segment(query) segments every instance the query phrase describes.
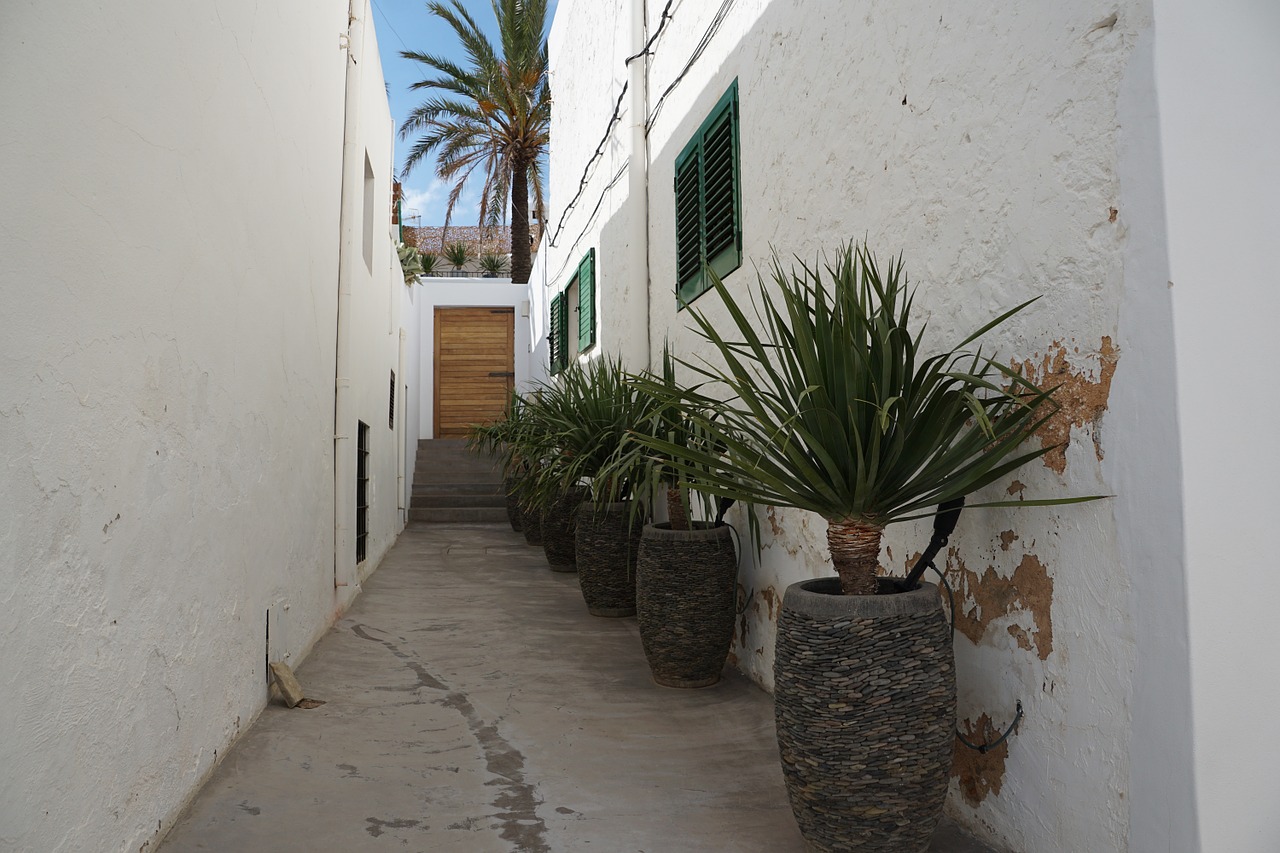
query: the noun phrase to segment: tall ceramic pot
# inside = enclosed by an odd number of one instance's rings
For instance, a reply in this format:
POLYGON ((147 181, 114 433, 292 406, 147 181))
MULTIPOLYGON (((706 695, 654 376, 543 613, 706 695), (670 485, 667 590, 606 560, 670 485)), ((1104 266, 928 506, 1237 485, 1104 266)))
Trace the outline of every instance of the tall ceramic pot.
POLYGON ((737 558, 729 525, 712 526, 706 522, 693 522, 693 530, 673 530, 667 523, 644 526, 637 566, 637 615, 642 644, 655 681, 665 686, 691 688, 711 685, 719 680, 732 641, 736 600, 737 558))
POLYGON ((587 501, 579 507, 575 538, 576 563, 581 591, 590 614, 603 617, 624 617, 636 614, 636 568, 643 520, 632 518, 632 505, 630 501, 602 504, 587 501))
POLYGON ((504 478, 503 485, 508 519, 513 531, 522 533, 523 527, 523 520, 516 489, 517 481, 513 478, 504 478))
POLYGON ((543 545, 551 571, 566 572, 576 572, 576 556, 575 531, 577 511, 586 496, 586 489, 582 487, 574 487, 569 489, 559 497, 550 501, 542 510, 541 522, 543 545))
POLYGON ((810 849, 820 851, 926 851, 943 809, 951 764, 956 702, 954 661, 950 635, 936 587, 925 583, 912 592, 869 596, 841 595, 837 577, 793 583, 786 591, 778 620, 775 665, 775 717, 785 782, 792 809, 810 849))

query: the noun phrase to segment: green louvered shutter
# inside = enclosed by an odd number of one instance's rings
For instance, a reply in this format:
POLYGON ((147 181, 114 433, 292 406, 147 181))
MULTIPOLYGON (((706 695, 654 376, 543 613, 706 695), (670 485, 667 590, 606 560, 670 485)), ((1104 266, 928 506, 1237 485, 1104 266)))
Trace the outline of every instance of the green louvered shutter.
POLYGON ((548 347, 549 351, 549 365, 551 374, 557 374, 564 366, 564 327, 563 316, 564 300, 562 295, 557 295, 551 300, 549 315, 548 347))
POLYGON ((676 257, 679 307, 683 306, 711 287, 702 270, 706 263, 722 278, 740 266, 742 245, 739 152, 738 91, 736 79, 718 102, 697 132, 677 158, 675 182, 676 221, 676 257))
POLYGON ((703 190, 702 195, 705 260, 720 277, 738 268, 741 262, 739 196, 740 189, 738 155, 737 86, 736 81, 714 110, 710 125, 703 133, 703 190))
POLYGON ((700 178, 701 150, 696 139, 681 155, 676 164, 675 191, 676 264, 678 288, 683 301, 690 299, 701 278, 702 254, 700 202, 700 178))
POLYGON ((578 282, 579 316, 578 345, 579 351, 585 351, 596 343, 595 288, 595 251, 592 247, 579 265, 577 276, 578 282))

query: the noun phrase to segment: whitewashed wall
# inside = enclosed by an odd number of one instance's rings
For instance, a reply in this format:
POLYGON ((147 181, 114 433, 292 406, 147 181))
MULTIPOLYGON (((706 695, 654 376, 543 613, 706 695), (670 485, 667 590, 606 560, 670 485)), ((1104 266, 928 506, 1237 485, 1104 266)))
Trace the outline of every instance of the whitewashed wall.
POLYGON ((529 384, 531 343, 529 318, 525 315, 529 301, 530 287, 524 284, 514 284, 504 279, 424 278, 419 279, 421 294, 417 297, 420 310, 421 345, 419 359, 419 386, 420 392, 419 435, 420 439, 432 439, 434 435, 434 399, 435 371, 434 367, 435 311, 436 307, 511 307, 515 309, 513 350, 516 387, 529 384))
POLYGON ((1182 519, 1187 570, 1197 812, 1202 850, 1259 853, 1280 849, 1280 747, 1267 729, 1270 716, 1280 704, 1280 682, 1275 677, 1275 602, 1280 596, 1280 575, 1274 572, 1276 519, 1280 516, 1280 454, 1273 439, 1280 403, 1265 372, 1275 356, 1273 320, 1280 311, 1277 286, 1280 185, 1280 6, 1264 0, 1236 0, 1208 5, 1182 0, 1156 0, 1156 76, 1168 214, 1169 275, 1162 289, 1171 296, 1176 343, 1177 421, 1182 447, 1182 519))
POLYGON ((638 370, 649 365, 647 274, 645 270, 644 172, 633 156, 631 129, 640 118, 632 100, 637 88, 622 92, 632 75, 623 59, 639 51, 631 26, 633 7, 644 0, 621 0, 615 3, 561 3, 548 43, 552 59, 550 82, 557 109, 552 112, 553 165, 549 178, 549 220, 538 257, 539 266, 531 276, 535 322, 546 324, 550 299, 564 291, 589 249, 596 249, 597 346, 581 357, 590 358, 604 352, 620 355, 628 366, 638 370), (618 117, 609 127, 616 106, 618 117))
MULTIPOLYGON (((401 386, 400 335, 405 331, 406 349, 417 340, 419 320, 416 295, 405 283, 395 247, 397 228, 391 224, 391 183, 395 169, 392 145, 394 130, 382 76, 377 37, 369 6, 365 3, 356 63, 351 70, 359 75, 359 88, 354 108, 357 112, 356 141, 352 149, 358 161, 357 182, 348 188, 348 199, 353 202, 354 262, 350 265, 352 290, 351 312, 352 362, 347 372, 352 396, 352 418, 368 425, 370 442, 369 527, 365 560, 355 567, 353 550, 349 557, 357 581, 367 578, 396 539, 406 519, 402 489, 409 490, 414 465, 412 455, 406 457, 400 448, 406 437, 403 413, 420 409, 417 386, 410 386, 411 400, 397 399, 397 425, 390 426, 390 371, 397 372, 397 385, 401 386), (365 262, 363 242, 365 224, 363 162, 367 156, 373 175, 372 242, 371 263, 365 262)), ((351 437, 349 452, 355 453, 357 423, 353 422, 346 427, 351 437)), ((355 492, 355 480, 337 486, 355 492)))
MULTIPOLYGON (((0 314, 7 322, 0 355, 0 595, 8 616, 0 624, 0 849, 18 851, 151 850, 187 798, 266 702, 267 619, 272 657, 298 662, 356 590, 334 588, 334 377, 345 54, 338 42, 348 23, 347 0, 162 4, 125 0, 114 4, 3 4, 0 21, 10 46, 0 56, 0 183, 0 314)), ((354 333, 388 336, 394 266, 383 261, 354 333)), ((358 402, 374 426, 386 423, 387 368, 397 355, 380 340, 367 340, 373 399, 358 402)), ((389 160, 389 125, 368 128, 371 152, 389 160)), ((379 543, 393 535, 395 514, 378 517, 379 543)), ((381 80, 365 85, 386 103, 381 80)))
MULTIPOLYGON (((1046 430, 1046 440, 1068 445, 979 498, 1115 494, 1117 499, 1072 508, 966 512, 945 563, 960 596, 957 641, 961 728, 975 740, 992 739, 1022 701, 1027 716, 1008 745, 986 754, 959 752, 949 810, 977 833, 1011 851, 1197 850, 1180 501, 1181 479, 1174 390, 1163 188, 1159 171, 1151 6, 1142 0, 1025 6, 870 2, 850 14, 847 5, 779 0, 738 0, 717 26, 718 4, 678 4, 650 59, 648 159, 650 341, 669 335, 686 355, 708 353, 674 306, 674 158, 733 79, 739 81, 745 263, 726 283, 744 296, 773 251, 812 259, 846 241, 864 239, 884 257, 901 252, 938 346, 961 339, 1001 310, 1037 295, 1041 299, 990 339, 1001 355, 1062 390, 1063 411, 1046 430), (704 54, 688 64, 709 31, 704 54)), ((583 0, 563 0, 551 39, 559 104, 551 174, 576 178, 610 117, 597 91, 616 86, 626 53, 578 50, 589 34, 614 32, 617 13, 583 0)), ((831 573, 822 520, 805 512, 763 509, 764 549, 740 577, 749 606, 735 636, 735 661, 751 676, 770 688, 775 621, 782 591, 795 580, 831 573)), ((926 524, 891 528, 882 561, 899 574, 929 539, 926 524)), ((605 194, 595 232, 606 234, 622 205, 605 194)), ((634 331, 604 330, 603 347, 623 348, 634 331)), ((715 319, 725 316, 713 293, 695 304, 715 319)), ((655 32, 664 3, 649 3, 649 33, 655 32)), ((551 222, 564 215, 559 192, 553 194, 551 222)), ((598 184, 585 193, 589 210, 603 194, 598 184)), ((609 316, 611 291, 601 286, 602 314, 609 316)))

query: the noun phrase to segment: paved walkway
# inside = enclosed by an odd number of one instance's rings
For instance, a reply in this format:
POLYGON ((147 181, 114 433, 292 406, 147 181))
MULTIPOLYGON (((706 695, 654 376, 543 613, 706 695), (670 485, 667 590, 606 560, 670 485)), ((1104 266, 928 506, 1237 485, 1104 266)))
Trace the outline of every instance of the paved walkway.
MULTIPOLYGON (((770 697, 736 673, 709 689, 672 691, 650 680, 634 619, 600 619, 586 613, 574 575, 550 573, 541 553, 504 525, 419 525, 407 529, 346 616, 319 643, 297 673, 307 695, 327 703, 309 711, 272 704, 232 750, 160 848, 164 851, 337 851, 408 850, 426 853, 560 853, 564 851, 639 853, 786 853, 805 850, 787 804, 777 758, 770 697)), ((935 853, 978 853, 982 850, 945 825, 931 849, 935 853)))

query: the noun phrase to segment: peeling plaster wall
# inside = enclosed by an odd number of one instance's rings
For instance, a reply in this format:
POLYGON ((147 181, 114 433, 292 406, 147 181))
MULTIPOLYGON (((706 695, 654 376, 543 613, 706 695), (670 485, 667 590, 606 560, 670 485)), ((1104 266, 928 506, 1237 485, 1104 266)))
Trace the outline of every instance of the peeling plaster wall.
MULTIPOLYGON (((266 631, 270 619, 270 655, 297 663, 356 590, 334 591, 333 449, 336 306, 343 134, 346 0, 162 4, 128 1, 110 4, 5 3, 0 21, 10 43, 0 58, 0 183, 0 314, 7 322, 0 363, 0 601, 8 615, 0 626, 0 847, 7 851, 150 850, 191 793, 266 702, 266 631)), ((387 426, 388 367, 396 365, 402 285, 382 227, 365 291, 354 299, 356 414, 376 429, 375 478, 395 483, 395 443, 387 426)), ((390 124, 377 61, 367 77, 364 136, 383 185, 390 174, 390 124)), ((392 486, 376 506, 372 548, 383 551, 399 528, 392 486)), ((370 27, 364 50, 377 52, 370 27)))
MULTIPOLYGON (((650 61, 649 222, 650 337, 656 344, 668 335, 685 355, 709 352, 675 310, 672 187, 675 157, 735 77, 740 92, 744 264, 726 283, 743 294, 773 248, 805 258, 863 236, 884 256, 902 251, 933 340, 958 341, 1001 310, 1038 295, 1040 300, 989 340, 1001 355, 1040 381, 1063 385, 1064 411, 1043 433, 1045 443, 1067 445, 977 499, 1110 494, 1151 472, 1141 465, 1112 467, 1108 414, 1113 383, 1131 390, 1158 369, 1147 353, 1136 375, 1126 375, 1124 340, 1159 344, 1159 334, 1125 338, 1118 326, 1127 283, 1144 257, 1128 245, 1132 225, 1151 231, 1142 251, 1163 251, 1158 183, 1131 213, 1122 201, 1122 96, 1150 99, 1151 10, 1142 0, 1028 6, 869 2, 856 6, 788 0, 737 0, 686 73, 686 68, 721 4, 679 4, 650 61)), ((966 512, 945 565, 957 589, 960 728, 979 740, 999 734, 1021 700, 1027 715, 1006 748, 959 760, 949 808, 960 820, 999 846, 1038 851, 1174 849, 1183 818, 1131 828, 1127 796, 1139 790, 1147 815, 1183 803, 1170 776, 1190 770, 1177 756, 1134 777, 1129 760, 1137 668, 1145 690, 1177 668, 1176 654, 1137 661, 1137 652, 1159 646, 1158 632, 1178 633, 1178 613, 1146 606, 1141 641, 1136 632, 1130 569, 1142 540, 1121 542, 1116 504, 1106 502, 1062 508, 966 512)), ((552 222, 562 215, 566 185, 577 180, 612 106, 598 106, 626 55, 574 54, 590 33, 610 32, 614 13, 597 4, 564 0, 551 40, 559 109, 552 160, 552 222)), ((783 590, 793 581, 831 573, 823 520, 803 511, 762 508, 763 555, 744 557, 734 661, 770 689, 775 621, 783 590)), ((890 529, 882 562, 898 574, 928 541, 928 526, 916 524, 890 529)), ((1153 114, 1133 111, 1134 133, 1154 138, 1153 114)), ((1156 724, 1154 693, 1142 694, 1140 723, 1156 724)), ((602 234, 619 208, 606 193, 600 215, 602 234)), ((696 305, 715 320, 726 316, 711 294, 696 305)), ((665 4, 649 3, 651 33, 665 4)), ((601 196, 598 182, 584 194, 591 207, 601 196)), ((1164 396, 1152 412, 1171 413, 1164 396)), ((1177 590, 1160 600, 1177 607, 1177 590)))

